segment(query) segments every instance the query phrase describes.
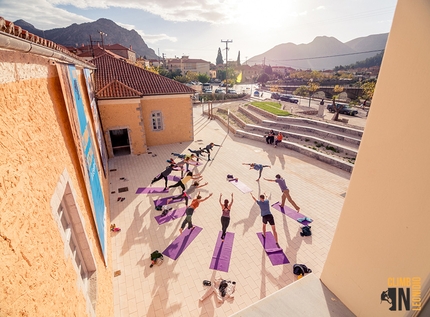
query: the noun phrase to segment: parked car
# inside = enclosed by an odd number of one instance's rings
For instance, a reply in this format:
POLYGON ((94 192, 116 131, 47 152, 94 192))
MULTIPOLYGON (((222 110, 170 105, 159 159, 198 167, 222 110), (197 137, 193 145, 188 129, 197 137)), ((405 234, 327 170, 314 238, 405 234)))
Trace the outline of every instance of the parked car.
POLYGON ((203 93, 212 93, 212 89, 210 87, 208 88, 204 88, 202 89, 203 93))
MULTIPOLYGON (((336 103, 336 107, 337 109, 341 109, 339 112, 340 114, 344 114, 352 116, 354 116, 358 114, 358 111, 346 104, 336 103)), ((329 105, 328 103, 327 109, 332 113, 336 112, 336 110, 332 103, 330 103, 329 105)))
POLYGON ((254 90, 254 96, 259 97, 260 96, 260 92, 256 90, 255 92, 254 90))
POLYGON ((285 101, 297 104, 299 100, 292 95, 290 94, 281 94, 279 99, 282 101, 285 101))
POLYGON ((226 93, 225 89, 221 88, 217 88, 215 91, 215 93, 219 93, 224 94, 226 93))
POLYGON ((228 89, 227 93, 230 94, 237 94, 237 92, 233 89, 228 89))
POLYGON ((280 98, 280 94, 276 93, 272 93, 271 96, 272 100, 273 99, 279 100, 280 98))
POLYGON ((345 114, 352 116, 354 116, 358 114, 358 111, 353 108, 349 106, 344 106, 342 110, 341 109, 340 113, 345 114))

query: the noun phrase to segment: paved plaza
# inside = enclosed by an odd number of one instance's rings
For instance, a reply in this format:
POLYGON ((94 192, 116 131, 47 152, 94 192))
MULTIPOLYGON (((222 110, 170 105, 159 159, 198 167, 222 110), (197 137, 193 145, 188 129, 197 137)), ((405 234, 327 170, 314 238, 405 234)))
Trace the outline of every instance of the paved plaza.
MULTIPOLYGON (((318 278, 324 265, 342 207, 350 178, 349 173, 282 147, 275 148, 262 142, 235 137, 216 121, 202 116, 200 107, 194 107, 194 142, 151 147, 148 154, 116 157, 109 160, 110 175, 110 193, 111 221, 123 230, 111 234, 113 271, 121 270, 121 274, 113 278, 115 317, 172 316, 229 316, 286 286, 297 280, 291 270, 294 263, 305 263, 318 278), (165 256, 163 265, 150 268, 150 254, 156 250, 163 252, 178 235, 183 218, 159 225, 154 218, 161 213, 155 209, 152 200, 181 193, 180 187, 172 188, 169 194, 136 194, 137 188, 149 186, 151 180, 167 166, 166 160, 171 157, 171 152, 188 153, 188 148, 195 149, 205 146, 211 142, 223 145, 213 149, 211 157, 215 159, 195 168, 193 173, 201 173, 208 185, 200 189, 202 196, 214 195, 195 209, 192 224, 204 228, 176 261, 165 256), (277 173, 286 179, 292 197, 301 208, 301 213, 313 219, 311 237, 301 237, 299 223, 272 208, 278 233, 279 243, 291 263, 277 266, 272 265, 257 236, 263 228, 259 208, 248 193, 244 194, 226 180, 227 174, 232 174, 251 188, 255 197, 264 192, 268 195, 271 204, 280 200, 281 192, 277 184, 263 180, 257 182, 258 172, 241 163, 250 163, 254 162, 273 166, 263 170, 263 177, 274 179, 277 173), (220 192, 227 199, 234 192, 234 200, 228 232, 235 233, 229 272, 216 271, 209 268, 220 228, 221 209, 218 202, 220 192), (212 280, 218 277, 237 282, 234 299, 218 303, 214 294, 203 301, 198 301, 206 290, 202 280, 212 280), (129 191, 118 193, 118 188, 127 187, 129 191), (117 201, 119 197, 125 197, 124 201, 117 201)), ((152 187, 163 187, 165 181, 161 180, 152 187)), ((198 189, 191 194, 193 198, 197 195, 198 189)), ((182 207, 184 203, 171 205, 182 207)), ((180 171, 171 174, 180 176, 180 171)), ((291 207, 287 200, 286 205, 291 207)))

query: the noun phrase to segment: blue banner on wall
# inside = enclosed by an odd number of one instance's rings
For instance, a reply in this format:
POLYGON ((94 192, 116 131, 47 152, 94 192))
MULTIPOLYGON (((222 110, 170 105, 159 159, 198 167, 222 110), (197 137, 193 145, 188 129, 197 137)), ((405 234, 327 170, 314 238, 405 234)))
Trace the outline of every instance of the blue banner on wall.
POLYGON ((93 82, 91 75, 90 69, 84 69, 84 74, 86 82, 88 95, 90 102, 92 112, 93 120, 95 127, 95 131, 99 147, 100 155, 105 175, 106 177, 108 170, 108 157, 103 132, 99 118, 99 114, 95 98, 95 94, 93 82))
POLYGON ((68 66, 71 86, 73 93, 74 101, 78 117, 79 125, 80 138, 84 156, 87 181, 89 184, 89 189, 87 185, 87 190, 91 201, 100 243, 105 260, 107 264, 106 235, 106 206, 104 200, 103 192, 99 176, 95 154, 94 140, 90 131, 81 92, 75 67, 71 65, 68 66))

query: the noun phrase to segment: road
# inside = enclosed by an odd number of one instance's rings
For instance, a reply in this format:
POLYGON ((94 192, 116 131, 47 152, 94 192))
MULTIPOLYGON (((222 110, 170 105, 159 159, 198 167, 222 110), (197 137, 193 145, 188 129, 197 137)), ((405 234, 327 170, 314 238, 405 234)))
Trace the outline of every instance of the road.
MULTIPOLYGON (((308 109, 306 108, 311 108, 318 111, 321 99, 312 99, 309 104, 309 98, 299 96, 295 96, 299 101, 296 108, 296 105, 292 103, 271 99, 271 92, 267 90, 260 90, 258 84, 238 84, 231 87, 238 93, 246 93, 251 95, 251 100, 258 101, 270 101, 279 102, 285 107, 283 108, 290 112, 293 107, 293 113, 300 110, 302 111, 308 109), (258 97, 254 96, 254 91, 260 91, 260 96, 258 97), (261 93, 264 95, 261 98, 261 93)), ((340 114, 338 119, 348 119, 348 124, 361 127, 365 127, 367 117, 366 114, 367 111, 360 108, 356 108, 359 114, 355 116, 351 116, 340 114)), ((328 99, 324 100, 325 104, 324 111, 324 120, 331 120, 334 114, 329 112, 325 107, 332 101, 328 99)), ((233 105, 238 104, 242 104, 244 101, 233 101, 219 104, 215 103, 213 105, 214 107, 221 106, 233 105)), ((214 91, 218 86, 213 86, 214 91)))

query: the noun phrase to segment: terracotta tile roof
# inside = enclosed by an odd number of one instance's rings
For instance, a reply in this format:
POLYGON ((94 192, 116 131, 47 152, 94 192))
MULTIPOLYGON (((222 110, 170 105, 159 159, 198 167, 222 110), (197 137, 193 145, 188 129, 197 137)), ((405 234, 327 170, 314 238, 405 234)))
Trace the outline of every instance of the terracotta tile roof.
POLYGON ((183 60, 176 58, 178 59, 172 59, 168 60, 168 63, 180 63, 184 64, 189 63, 209 63, 210 65, 210 62, 200 59, 181 59, 183 60))
POLYGON ((114 53, 107 49, 102 49, 102 48, 98 46, 94 46, 93 51, 92 50, 91 52, 91 47, 88 47, 88 49, 80 53, 77 53, 77 56, 82 57, 93 57, 93 53, 94 51, 94 56, 96 57, 100 56, 104 54, 109 54, 117 58, 123 59, 125 58, 121 56, 114 53))
POLYGON ((107 54, 104 54, 90 61, 97 67, 94 73, 96 92, 97 97, 102 99, 117 98, 129 98, 148 95, 160 95, 183 94, 194 94, 195 90, 183 84, 165 77, 151 72, 107 54))
POLYGON ((133 51, 133 50, 124 46, 119 44, 115 44, 107 45, 105 43, 104 47, 105 49, 112 50, 128 50, 133 51))
POLYGON ((77 60, 86 64, 92 65, 85 60, 79 57, 72 53, 65 47, 56 43, 41 37, 29 32, 21 27, 16 25, 12 22, 7 20, 0 16, 0 32, 3 32, 15 37, 23 39, 56 51, 69 56, 73 59, 77 60))

